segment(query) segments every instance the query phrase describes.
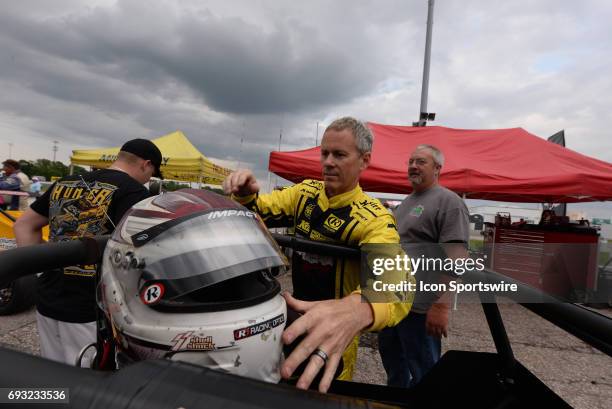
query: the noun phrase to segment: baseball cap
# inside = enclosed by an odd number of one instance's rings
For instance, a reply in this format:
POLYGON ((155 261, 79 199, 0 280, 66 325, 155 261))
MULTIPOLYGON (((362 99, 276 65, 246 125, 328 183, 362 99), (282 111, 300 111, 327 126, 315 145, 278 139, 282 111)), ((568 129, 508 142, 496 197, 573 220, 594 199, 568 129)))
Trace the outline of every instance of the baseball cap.
POLYGON ((162 161, 162 155, 158 147, 148 139, 134 139, 127 142, 122 146, 120 150, 126 152, 133 154, 143 159, 151 161, 155 168, 154 177, 162 179, 160 168, 162 161))

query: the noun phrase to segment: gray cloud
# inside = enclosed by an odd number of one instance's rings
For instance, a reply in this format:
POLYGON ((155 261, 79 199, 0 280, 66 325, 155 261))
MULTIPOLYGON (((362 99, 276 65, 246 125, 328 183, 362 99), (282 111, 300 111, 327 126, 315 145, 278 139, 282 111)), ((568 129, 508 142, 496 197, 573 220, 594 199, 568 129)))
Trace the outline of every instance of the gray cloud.
MULTIPOLYGON (((118 2, 118 7, 107 9, 98 8, 85 13, 42 21, 21 16, 6 16, 0 20, 17 47, 36 49, 40 57, 57 58, 80 63, 88 70, 152 90, 164 93, 169 84, 176 82, 184 84, 208 106, 217 111, 241 114, 302 111, 317 106, 341 103, 369 92, 384 78, 384 70, 368 62, 376 59, 379 53, 376 48, 349 49, 324 38, 305 23, 295 20, 273 22, 272 28, 267 30, 238 18, 223 18, 207 12, 196 15, 179 14, 169 19, 162 8, 149 6, 148 2, 118 2)), ((39 66, 31 66, 19 75, 31 77, 38 71, 42 71, 38 77, 43 83, 36 82, 29 85, 39 92, 60 99, 81 102, 99 95, 85 76, 68 80, 72 72, 61 76, 39 66)), ((363 45, 368 37, 355 32, 352 40, 363 45)))

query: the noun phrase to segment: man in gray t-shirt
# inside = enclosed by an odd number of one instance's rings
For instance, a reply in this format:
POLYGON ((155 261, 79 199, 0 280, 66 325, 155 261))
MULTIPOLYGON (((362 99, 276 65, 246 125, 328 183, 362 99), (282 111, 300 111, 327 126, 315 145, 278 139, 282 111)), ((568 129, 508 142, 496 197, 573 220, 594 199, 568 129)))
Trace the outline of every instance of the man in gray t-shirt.
MULTIPOLYGON (((413 193, 406 198, 395 212, 402 247, 413 260, 413 269, 415 259, 441 260, 467 257, 467 246, 469 238, 469 213, 463 200, 455 193, 439 185, 438 180, 444 157, 438 149, 429 145, 419 145, 412 154, 409 160, 408 177, 413 187, 413 193)), ((441 353, 441 337, 447 335, 449 307, 448 302, 438 299, 443 295, 432 292, 421 292, 417 291, 412 309, 408 316, 395 327, 385 329, 379 333, 379 350, 387 375, 388 386, 409 387, 416 385, 438 360, 441 353)), ((417 285, 421 282, 442 282, 446 280, 435 269, 422 267, 417 270, 416 277, 417 285)))

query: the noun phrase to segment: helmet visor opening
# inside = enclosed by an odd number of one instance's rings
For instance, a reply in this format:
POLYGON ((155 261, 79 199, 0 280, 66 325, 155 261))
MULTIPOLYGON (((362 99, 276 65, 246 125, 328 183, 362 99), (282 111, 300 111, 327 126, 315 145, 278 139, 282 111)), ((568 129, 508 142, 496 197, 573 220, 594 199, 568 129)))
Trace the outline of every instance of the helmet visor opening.
POLYGON ((252 212, 245 210, 215 210, 200 214, 177 223, 173 220, 167 223, 167 229, 159 229, 163 224, 156 227, 155 235, 135 251, 137 257, 142 263, 141 284, 163 281, 165 288, 164 300, 170 300, 239 276, 288 264, 280 249, 258 217, 252 212))
POLYGON ((151 307, 160 311, 176 312, 178 310, 185 312, 206 312, 230 310, 249 307, 266 301, 280 293, 280 285, 277 280, 271 277, 267 271, 257 271, 249 274, 236 277, 192 292, 172 299, 164 299, 151 307))

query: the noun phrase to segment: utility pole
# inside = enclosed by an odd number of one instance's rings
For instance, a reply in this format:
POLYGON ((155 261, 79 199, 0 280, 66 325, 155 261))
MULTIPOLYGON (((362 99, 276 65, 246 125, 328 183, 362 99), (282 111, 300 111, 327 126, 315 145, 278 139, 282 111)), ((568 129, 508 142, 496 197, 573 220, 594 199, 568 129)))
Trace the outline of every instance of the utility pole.
POLYGON ((433 121, 435 118, 435 113, 428 113, 427 111, 429 76, 430 67, 431 45, 434 6, 435 0, 428 0, 428 6, 427 23, 425 53, 424 58, 423 75, 419 119, 417 122, 413 122, 413 126, 426 126, 427 121, 433 121))
POLYGON ((283 130, 282 123, 281 126, 279 136, 278 150, 280 153, 281 148, 282 136, 283 130))
POLYGON ((60 143, 56 140, 54 140, 53 143, 53 149, 52 147, 53 153, 53 162, 57 161, 56 160, 56 154, 58 150, 58 146, 56 146, 60 143))
POLYGON ((241 137, 240 146, 239 157, 237 169, 240 169, 241 165, 241 161, 242 151, 243 147, 244 137, 241 137))
POLYGON ((11 159, 12 159, 12 151, 13 143, 11 142, 8 143, 9 147, 9 153, 8 158, 11 159))
POLYGON ((245 134, 245 123, 243 120, 243 129, 240 144, 239 159, 237 169, 240 169, 241 165, 241 159, 242 155, 243 145, 245 134))
POLYGON ((318 146, 319 127, 319 123, 317 120, 316 127, 316 134, 315 143, 315 147, 318 146))

